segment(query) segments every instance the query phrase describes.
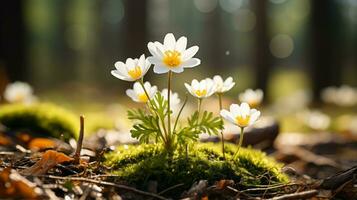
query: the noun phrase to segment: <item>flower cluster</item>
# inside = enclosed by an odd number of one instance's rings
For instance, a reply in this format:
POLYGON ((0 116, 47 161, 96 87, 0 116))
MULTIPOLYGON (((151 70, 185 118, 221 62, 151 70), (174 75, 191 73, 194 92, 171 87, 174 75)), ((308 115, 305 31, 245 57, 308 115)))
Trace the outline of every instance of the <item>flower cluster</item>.
POLYGON ((350 107, 356 105, 357 105, 357 89, 347 85, 343 85, 340 87, 335 87, 331 86, 324 89, 321 94, 322 99, 324 102, 333 104, 344 107, 350 107))
POLYGON ((188 139, 197 140, 199 134, 203 133, 216 134, 221 133, 222 137, 222 149, 224 154, 223 119, 224 118, 242 128, 242 135, 244 128, 253 124, 260 117, 260 112, 255 109, 250 109, 250 107, 257 107, 262 101, 263 95, 261 90, 254 91, 248 90, 238 97, 244 102, 240 105, 232 104, 229 111, 223 109, 222 102, 222 95, 232 89, 235 84, 232 77, 225 79, 218 75, 198 81, 197 79, 192 80, 190 84, 186 83, 184 85, 189 93, 197 99, 198 105, 197 111, 192 114, 188 119, 186 125, 179 124, 179 120, 181 113, 187 102, 187 97, 182 103, 177 93, 171 92, 172 73, 182 73, 185 68, 193 68, 201 63, 200 59, 194 57, 199 49, 198 45, 187 48, 187 37, 180 37, 177 41, 172 33, 168 33, 164 38, 163 44, 157 41, 148 43, 147 47, 151 55, 147 58, 143 55, 136 59, 129 58, 124 62, 119 61, 114 64, 116 69, 111 71, 112 75, 119 79, 134 82, 133 89, 129 89, 125 92, 133 101, 146 104, 147 111, 140 109, 128 111, 128 117, 136 122, 131 130, 132 136, 143 142, 162 141, 166 149, 171 150, 177 146, 175 144, 184 145, 187 151, 188 139), (153 72, 159 74, 168 73, 168 86, 159 93, 157 87, 152 85, 148 82, 144 82, 144 76, 153 64, 153 72), (206 111, 201 111, 201 106, 203 99, 208 98, 214 94, 218 95, 219 101, 219 108, 221 112, 221 116, 214 117, 213 113, 206 111), (170 117, 174 114, 176 115, 176 120, 170 117))
POLYGON ((37 102, 37 98, 33 93, 33 89, 28 83, 20 82, 13 82, 15 83, 8 84, 6 87, 3 95, 5 100, 10 103, 17 103, 30 104, 35 102, 36 100, 37 102))

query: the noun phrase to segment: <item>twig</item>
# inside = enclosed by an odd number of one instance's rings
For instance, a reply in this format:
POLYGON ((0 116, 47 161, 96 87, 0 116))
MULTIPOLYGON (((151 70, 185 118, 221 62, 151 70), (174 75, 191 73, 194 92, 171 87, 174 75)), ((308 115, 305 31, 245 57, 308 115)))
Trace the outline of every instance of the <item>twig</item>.
POLYGON ((84 116, 82 116, 84 115, 80 116, 80 126, 79 137, 77 143, 76 151, 74 157, 74 163, 79 164, 80 162, 80 154, 82 147, 83 140, 84 136, 84 116))
POLYGON ((290 200, 301 199, 305 199, 313 197, 317 195, 318 193, 318 191, 316 190, 308 190, 310 191, 306 191, 290 194, 288 194, 276 197, 269 199, 267 200, 290 200))
POLYGON ((50 175, 46 176, 41 176, 44 177, 49 178, 62 180, 79 181, 90 183, 98 184, 108 186, 116 187, 116 188, 129 191, 146 196, 150 196, 150 197, 162 200, 167 200, 165 197, 151 193, 136 189, 128 186, 116 184, 111 182, 96 180, 86 178, 82 177, 63 177, 57 176, 50 175))
POLYGON ((158 193, 160 195, 161 195, 171 190, 175 189, 179 187, 184 186, 184 184, 182 183, 175 185, 168 188, 158 193))
POLYGON ((290 186, 298 186, 302 184, 296 183, 291 183, 289 184, 285 184, 281 185, 281 184, 268 187, 252 188, 240 191, 241 192, 245 192, 260 191, 264 191, 269 190, 282 188, 290 186))

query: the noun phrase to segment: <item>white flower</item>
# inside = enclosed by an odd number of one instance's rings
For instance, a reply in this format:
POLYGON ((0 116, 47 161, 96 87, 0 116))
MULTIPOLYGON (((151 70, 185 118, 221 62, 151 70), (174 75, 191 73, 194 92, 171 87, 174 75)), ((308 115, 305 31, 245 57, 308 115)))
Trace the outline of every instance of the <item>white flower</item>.
POLYGON ((331 103, 335 104, 339 106, 347 106, 345 107, 356 105, 357 103, 357 89, 349 86, 348 85, 344 85, 340 87, 331 87, 325 88, 322 92, 321 96, 323 101, 327 103, 331 103))
MULTIPOLYGON (((130 89, 126 90, 126 94, 134 101, 136 102, 145 103, 149 100, 144 90, 139 82, 135 82, 133 86, 133 89, 130 89)), ((144 85, 145 89, 147 92, 150 99, 152 99, 156 93, 157 91, 157 87, 155 86, 150 86, 152 85, 148 82, 145 82, 144 85)))
POLYGON ((259 106, 261 103, 263 99, 263 91, 259 89, 255 90, 255 91, 251 89, 248 89, 239 95, 239 99, 241 102, 245 102, 249 104, 249 106, 253 108, 259 106))
POLYGON ((128 58, 125 63, 119 61, 115 63, 115 67, 116 69, 111 71, 111 74, 117 78, 127 81, 135 81, 141 79, 147 72, 150 67, 150 62, 146 59, 145 58, 145 54, 141 55, 139 59, 135 58, 135 59, 128 58))
POLYGON ((233 78, 232 77, 228 77, 225 81, 223 81, 222 77, 218 75, 216 75, 213 77, 213 81, 215 86, 215 92, 218 93, 224 93, 230 90, 235 84, 235 82, 233 82, 233 78))
POLYGON ((6 86, 4 94, 4 98, 7 102, 12 103, 24 103, 28 104, 29 103, 33 103, 37 99, 33 94, 33 90, 31 86, 27 83, 21 82, 15 82, 6 86))
POLYGON ((329 116, 319 111, 308 111, 305 115, 305 124, 312 129, 317 130, 326 130, 329 126, 331 121, 329 116))
POLYGON ((180 73, 184 71, 184 68, 191 68, 199 65, 201 61, 198 59, 193 57, 197 52, 199 48, 198 46, 194 46, 186 49, 187 43, 187 37, 180 37, 177 41, 172 33, 167 33, 164 39, 164 43, 162 44, 159 42, 148 42, 148 48, 152 56, 148 57, 148 59, 154 66, 154 72, 160 74, 170 71, 177 73, 180 73))
POLYGON ((215 91, 215 89, 213 81, 211 79, 207 79, 201 80, 199 83, 195 78, 193 81, 192 79, 191 85, 190 85, 186 83, 184 84, 187 89, 190 93, 192 95, 198 98, 206 98, 212 95, 215 91))
MULTIPOLYGON (((173 109, 178 107, 181 101, 177 93, 170 91, 170 107, 173 109)), ((166 88, 164 89, 163 89, 161 93, 165 100, 167 100, 168 94, 168 89, 166 88)))
POLYGON ((232 104, 230 107, 230 111, 224 109, 220 111, 221 116, 229 121, 234 124, 242 128, 253 125, 258 119, 260 116, 260 111, 259 111, 255 109, 250 109, 249 105, 246 103, 241 103, 241 105, 236 104, 232 104))

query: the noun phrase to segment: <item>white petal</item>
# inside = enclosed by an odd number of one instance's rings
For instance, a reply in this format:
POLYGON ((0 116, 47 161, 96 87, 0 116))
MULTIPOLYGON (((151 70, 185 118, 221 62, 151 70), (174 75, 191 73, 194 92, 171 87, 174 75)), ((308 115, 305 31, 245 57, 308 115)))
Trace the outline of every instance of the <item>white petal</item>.
POLYGON ((113 76, 119 79, 127 81, 134 81, 131 77, 125 76, 121 74, 118 70, 112 70, 111 73, 113 76))
POLYGON ((149 42, 147 46, 149 50, 150 53, 155 57, 159 57, 159 54, 157 52, 157 48, 155 44, 156 43, 150 42, 149 42))
POLYGON ((182 55, 182 60, 185 61, 191 58, 196 54, 199 49, 199 47, 198 46, 194 46, 192 47, 191 47, 183 52, 182 55))
POLYGON ((163 62, 156 57, 150 56, 149 58, 148 56, 148 61, 153 64, 155 65, 159 65, 157 64, 161 65, 162 63, 163 62))
POLYGON ((250 109, 249 104, 248 104, 244 102, 242 104, 241 102, 240 109, 241 107, 241 112, 242 116, 246 116, 250 114, 250 109))
POLYGON ((187 38, 185 37, 180 37, 177 41, 176 43, 175 50, 179 51, 177 52, 182 52, 186 49, 187 43, 187 38))
POLYGON ((138 94, 143 92, 144 91, 141 84, 139 82, 135 82, 133 86, 134 92, 136 92, 138 94))
POLYGON ((175 68, 171 68, 171 71, 176 73, 180 73, 184 71, 184 68, 182 67, 173 67, 175 68))
POLYGON ((141 68, 142 70, 145 66, 145 56, 146 55, 142 54, 139 59, 138 62, 138 64, 141 68))
POLYGON ((153 69, 154 72, 158 74, 161 74, 166 73, 170 70, 168 68, 162 65, 158 65, 156 64, 153 69))
POLYGON ((235 120, 232 114, 233 113, 231 113, 228 111, 224 109, 220 111, 220 115, 227 120, 234 124, 236 124, 235 120))
MULTIPOLYGON (((191 85, 190 85, 186 83, 184 83, 184 85, 188 91, 191 91, 192 90, 191 85)), ((166 90, 167 90, 167 89, 166 88, 166 90)))
POLYGON ((145 61, 143 73, 144 74, 148 73, 147 72, 150 68, 151 64, 147 58, 145 61))
POLYGON ((129 70, 134 68, 135 66, 135 61, 133 59, 129 58, 126 60, 126 68, 129 70))
POLYGON ((221 76, 217 75, 216 75, 213 77, 213 81, 217 83, 223 83, 223 80, 221 76))
POLYGON ((230 112, 235 116, 240 116, 241 114, 240 106, 237 104, 232 104, 230 107, 230 112))
POLYGON ((186 83, 184 83, 185 86, 188 91, 191 95, 196 96, 196 94, 194 93, 192 88, 191 85, 190 85, 186 83))
POLYGON ((182 63, 182 66, 186 68, 191 68, 196 66, 200 64, 201 63, 200 59, 194 58, 192 58, 182 63))
POLYGON ((114 65, 116 69, 120 71, 121 69, 125 69, 125 63, 121 62, 122 61, 117 61, 114 65))
POLYGON ((165 50, 173 50, 175 49, 176 41, 174 35, 172 33, 168 33, 168 35, 167 33, 164 39, 164 44, 165 50))
POLYGON ((258 119, 259 118, 261 113, 259 113, 261 112, 254 109, 252 110, 254 110, 251 115, 249 124, 251 125, 255 123, 258 119))
POLYGON ((228 85, 232 83, 233 82, 233 78, 232 77, 228 77, 224 82, 224 84, 228 85))
POLYGON ((158 56, 162 58, 163 56, 163 52, 165 52, 165 47, 161 43, 156 41, 154 44, 155 44, 157 55, 158 53, 158 56))
POLYGON ((230 90, 230 89, 234 87, 235 83, 234 82, 229 85, 225 86, 224 91, 225 89, 225 92, 230 90))
POLYGON ((133 91, 135 90, 130 89, 126 90, 127 97, 128 96, 134 101, 138 102, 138 99, 136 93, 133 91))

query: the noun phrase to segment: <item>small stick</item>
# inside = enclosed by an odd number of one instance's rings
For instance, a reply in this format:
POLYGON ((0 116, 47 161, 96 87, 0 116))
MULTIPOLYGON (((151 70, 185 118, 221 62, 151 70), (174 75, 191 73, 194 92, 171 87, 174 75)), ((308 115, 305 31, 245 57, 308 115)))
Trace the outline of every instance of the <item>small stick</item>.
POLYGON ((80 154, 82 147, 83 140, 84 136, 84 117, 82 114, 80 117, 80 126, 79 137, 77 141, 77 145, 76 150, 74 157, 74 162, 77 164, 81 163, 80 162, 80 154))
POLYGON ((97 180, 85 178, 83 177, 65 177, 49 175, 47 176, 41 176, 44 177, 53 179, 66 180, 75 181, 79 181, 96 184, 115 187, 123 190, 129 191, 142 195, 146 196, 150 196, 150 197, 162 200, 166 200, 167 198, 164 197, 156 194, 147 192, 133 188, 128 186, 116 184, 111 182, 97 180))
POLYGON ((313 197, 317 195, 318 193, 318 191, 316 190, 308 190, 310 191, 306 191, 290 194, 288 194, 276 197, 269 199, 270 200, 290 200, 301 199, 305 199, 313 197))

